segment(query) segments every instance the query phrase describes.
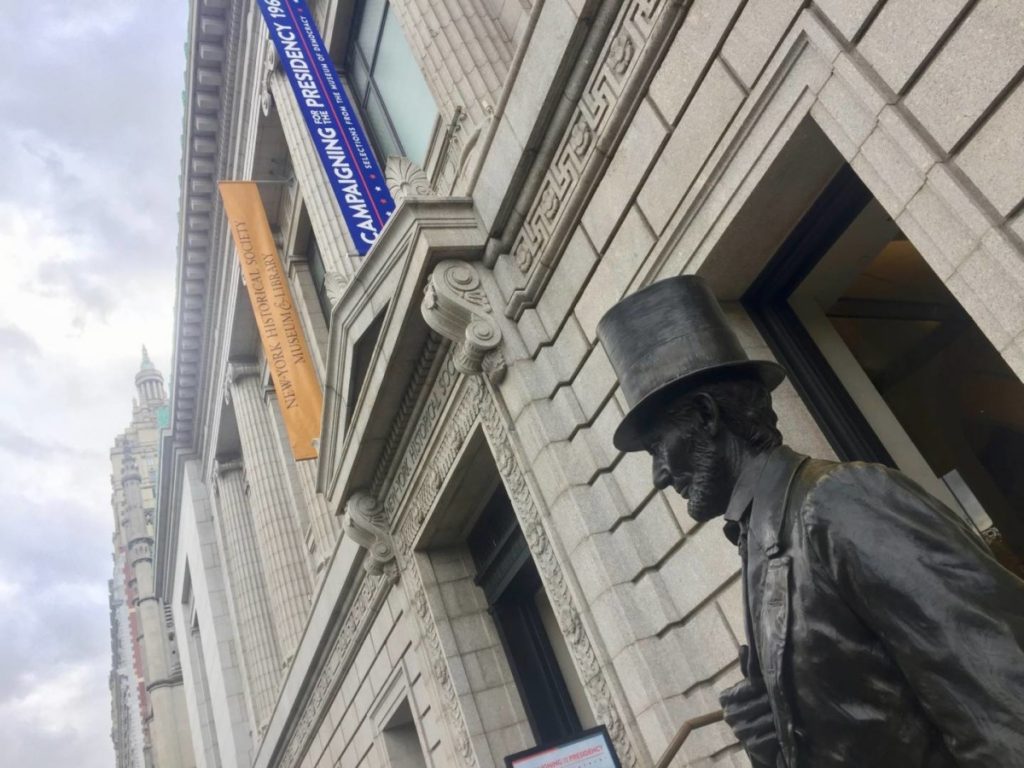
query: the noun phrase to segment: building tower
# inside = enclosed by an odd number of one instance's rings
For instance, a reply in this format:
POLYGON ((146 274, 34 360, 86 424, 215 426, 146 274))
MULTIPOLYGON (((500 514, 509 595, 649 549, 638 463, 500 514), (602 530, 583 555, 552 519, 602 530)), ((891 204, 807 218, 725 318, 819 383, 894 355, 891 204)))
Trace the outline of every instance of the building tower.
POLYGON ((153 534, 159 434, 161 426, 166 423, 166 398, 163 379, 143 348, 140 368, 135 377, 136 390, 131 425, 116 439, 111 452, 112 504, 115 518, 114 547, 114 576, 111 582, 111 607, 113 662, 111 681, 113 725, 112 735, 119 767, 188 768, 194 764, 171 609, 154 595, 152 556, 154 543, 153 534))

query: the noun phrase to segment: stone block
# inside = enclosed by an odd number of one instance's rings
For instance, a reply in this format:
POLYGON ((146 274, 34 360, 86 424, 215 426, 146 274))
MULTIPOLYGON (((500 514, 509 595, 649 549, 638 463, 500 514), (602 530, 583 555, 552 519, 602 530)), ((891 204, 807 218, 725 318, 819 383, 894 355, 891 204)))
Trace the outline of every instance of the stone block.
MULTIPOLYGON (((968 258, 957 272, 985 303, 989 310, 998 320, 1003 330, 1012 338, 1024 330, 1024 276, 1024 259, 1019 248, 1000 231, 993 228, 984 238, 978 250, 968 258)), ((1000 349, 1005 342, 998 343, 993 339, 995 346, 1000 349)))
POLYGON ((660 234, 699 173, 744 99, 746 94, 719 62, 714 61, 652 170, 638 197, 638 204, 655 232, 660 234))
POLYGON ((1007 216, 1016 208, 1024 197, 1024 142, 1021 137, 1024 126, 1024 86, 1018 85, 1015 90, 988 120, 957 156, 956 163, 1002 215, 1007 216))
POLYGON ((650 86, 649 92, 651 100, 669 124, 675 124, 686 101, 689 97, 718 45, 739 5, 739 0, 695 0, 687 12, 686 17, 650 86))
POLYGON ((635 276, 640 265, 654 244, 654 236, 641 213, 634 207, 629 212, 594 272, 575 308, 574 312, 587 339, 593 342, 596 338, 596 327, 603 314, 623 296, 630 282, 635 276))
POLYGON ((456 617, 451 620, 452 629, 459 652, 462 655, 494 646, 497 642, 493 627, 487 614, 483 611, 475 613, 456 617))
POLYGON ((997 349, 1001 349, 1011 343, 1013 338, 1007 331, 998 317, 990 309, 983 294, 979 293, 965 277, 965 272, 962 267, 950 277, 946 284, 949 289, 989 340, 997 349))
POLYGON ((895 221, 940 278, 947 279, 977 246, 980 237, 961 219, 962 208, 953 205, 939 193, 930 176, 928 181, 915 195, 895 221))
POLYGON ((611 395, 617 384, 617 378, 602 344, 595 344, 572 384, 572 388, 587 419, 592 418, 611 395))
POLYGON ((518 321, 517 328, 529 356, 535 358, 540 348, 551 342, 551 337, 540 318, 535 308, 528 308, 522 314, 518 321))
POLYGON ((615 534, 605 533, 597 533, 586 538, 575 548, 570 557, 573 569, 588 601, 598 596, 614 585, 629 582, 642 567, 641 563, 636 552, 620 529, 615 534))
POLYGON ((541 320, 551 337, 557 334, 584 286, 598 258, 598 255, 582 227, 577 227, 566 248, 558 262, 545 289, 536 307, 541 320))
POLYGON ((883 207, 891 216, 896 217, 924 184, 926 169, 920 168, 921 157, 910 148, 898 141, 888 128, 879 123, 851 162, 852 166, 883 207))
MULTIPOLYGON (((970 12, 968 16, 911 89, 905 100, 907 107, 945 151, 951 151, 1024 64, 1024 26, 1021 22, 1021 8, 1018 0, 981 0, 970 12)), ((917 21, 928 14, 916 13, 917 21)))
MULTIPOLYGON (((570 315, 552 345, 542 348, 536 356, 537 367, 551 371, 553 380, 559 384, 568 384, 575 375, 593 344, 584 334, 580 325, 574 315, 570 315)), ((548 390, 549 397, 554 392, 555 386, 548 390)))
POLYGON ((514 724, 522 718, 522 707, 518 700, 513 701, 512 695, 516 689, 504 685, 475 693, 474 695, 485 732, 491 732, 514 724))
POLYGON ((678 692, 680 679, 678 672, 678 663, 673 664, 671 658, 657 653, 657 638, 648 638, 626 648, 617 655, 612 662, 630 707, 634 712, 642 712, 670 692, 678 692))
POLYGON ((882 0, 817 0, 816 4, 834 26, 848 41, 852 41, 857 35, 868 16, 882 0))
POLYGON ((608 590, 590 602, 589 608, 593 618, 593 624, 603 643, 607 653, 613 656, 637 639, 632 626, 627 620, 624 611, 625 607, 619 594, 612 590, 608 590))
MULTIPOLYGON (((900 93, 911 77, 938 42, 965 4, 967 0, 935 0, 929 2, 925 13, 920 0, 888 0, 858 44, 858 50, 877 73, 895 93, 900 93)), ((846 0, 836 0, 832 5, 847 5, 846 0)))
POLYGON ((675 547, 679 546, 684 537, 671 510, 665 501, 663 495, 659 493, 651 497, 634 520, 625 522, 616 533, 628 532, 634 540, 634 546, 638 553, 641 563, 646 567, 653 567, 658 563, 675 547))
POLYGON ((625 454, 616 466, 612 474, 618 486, 627 505, 626 514, 632 514, 644 504, 655 492, 650 456, 644 452, 631 452, 625 454))
POLYGON ((768 59, 803 4, 800 0, 749 0, 730 33, 722 49, 722 55, 749 91, 768 59))
POLYGON ((818 99, 812 108, 812 115, 841 153, 848 158, 852 158, 874 129, 877 121, 877 116, 883 105, 880 101, 870 104, 866 103, 860 99, 847 81, 843 73, 836 70, 819 92, 818 99))
POLYGON ((607 168, 582 217, 582 222, 597 251, 603 251, 618 226, 636 193, 639 186, 668 133, 667 128, 645 98, 641 103, 607 168))
POLYGON ((682 654, 686 655, 694 679, 687 681, 687 687, 710 681, 716 677, 731 664, 737 663, 738 657, 737 645, 729 628, 723 620, 714 604, 708 604, 700 609, 685 623, 668 631, 664 637, 665 642, 671 640, 682 654))

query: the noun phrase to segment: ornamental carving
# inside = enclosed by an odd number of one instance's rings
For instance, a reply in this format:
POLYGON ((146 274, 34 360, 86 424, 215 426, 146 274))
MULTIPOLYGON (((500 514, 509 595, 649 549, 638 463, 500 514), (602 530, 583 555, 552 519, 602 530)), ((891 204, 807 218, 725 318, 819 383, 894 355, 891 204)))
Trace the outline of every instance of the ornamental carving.
POLYGON ((376 498, 367 493, 360 491, 353 494, 346 503, 344 524, 346 535, 367 551, 367 558, 363 565, 369 573, 384 576, 393 583, 397 580, 397 570, 394 561, 395 557, 388 528, 388 520, 383 508, 376 498))
POLYGON ((348 284, 348 278, 341 272, 332 270, 326 272, 324 285, 326 293, 332 309, 341 299, 348 284))
POLYGON ((389 156, 386 161, 385 176, 386 184, 392 195, 396 206, 409 197, 433 196, 436 194, 422 168, 407 157, 399 156, 389 156))
POLYGON ((428 325, 439 334, 457 343, 454 360, 457 370, 470 374, 486 373, 493 383, 499 383, 505 373, 505 364, 499 348, 502 338, 502 333, 494 316, 475 264, 470 262, 449 260, 439 263, 428 278, 421 307, 423 316, 428 325), (484 359, 489 356, 493 359, 485 366, 484 359))
MULTIPOLYGON (((566 579, 546 526, 517 458, 497 406, 480 379, 468 379, 455 407, 447 412, 445 427, 426 465, 411 488, 399 483, 403 476, 399 471, 387 495, 392 513, 403 498, 409 499, 394 534, 397 554, 407 589, 413 590, 412 597, 431 658, 430 667, 440 688, 448 723, 460 755, 461 734, 465 735, 465 722, 458 708, 458 699, 446 690, 451 683, 447 663, 438 666, 437 659, 444 659, 443 647, 434 648, 430 634, 437 632, 435 622, 429 617, 429 606, 418 580, 418 569, 410 565, 413 546, 441 491, 444 478, 449 476, 471 431, 480 423, 494 454, 498 470, 514 507, 522 529, 595 714, 607 726, 624 767, 635 768, 639 764, 622 716, 602 669, 601 663, 566 579)), ((464 759, 466 765, 474 765, 471 751, 464 759)), ((425 431, 429 434, 434 430, 431 423, 425 431)))
POLYGON ((287 742, 287 746, 279 762, 273 763, 281 768, 295 768, 300 762, 317 727, 324 717, 326 711, 336 694, 344 676, 352 665, 356 655, 374 617, 379 611, 391 587, 391 583, 386 579, 368 574, 363 580, 345 616, 344 623, 328 653, 326 661, 307 700, 302 706, 300 718, 287 742))
POLYGON ((647 50, 659 50, 673 27, 673 22, 690 3, 666 0, 628 0, 623 3, 605 41, 605 45, 570 118, 564 134, 544 175, 540 193, 532 204, 510 250, 513 262, 526 278, 526 283, 513 294, 505 311, 516 318, 521 311, 535 302, 583 211, 583 201, 591 187, 581 183, 591 164, 607 162, 615 147, 603 147, 601 153, 595 152, 601 136, 615 135, 632 115, 632 109, 620 106, 621 95, 636 91, 634 81, 645 76, 648 66, 639 64, 647 50), (553 208, 548 194, 558 195, 558 205, 553 208))

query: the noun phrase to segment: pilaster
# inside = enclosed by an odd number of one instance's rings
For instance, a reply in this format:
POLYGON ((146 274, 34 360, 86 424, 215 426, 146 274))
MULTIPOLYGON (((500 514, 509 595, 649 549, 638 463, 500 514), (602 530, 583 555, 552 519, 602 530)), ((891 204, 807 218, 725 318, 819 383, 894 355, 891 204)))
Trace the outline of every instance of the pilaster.
POLYGON ((215 472, 221 534, 225 551, 233 601, 237 635, 242 652, 242 661, 256 730, 262 733, 272 711, 281 677, 281 657, 274 631, 252 516, 246 497, 242 462, 238 460, 217 464, 215 472))
POLYGON ((310 606, 311 592, 311 578, 302 538, 275 445, 274 426, 264 401, 259 367, 251 363, 230 363, 227 374, 227 392, 234 406, 244 462, 250 487, 249 502, 252 513, 257 547, 264 570, 271 614, 278 633, 279 649, 286 665, 290 661, 300 639, 310 606))

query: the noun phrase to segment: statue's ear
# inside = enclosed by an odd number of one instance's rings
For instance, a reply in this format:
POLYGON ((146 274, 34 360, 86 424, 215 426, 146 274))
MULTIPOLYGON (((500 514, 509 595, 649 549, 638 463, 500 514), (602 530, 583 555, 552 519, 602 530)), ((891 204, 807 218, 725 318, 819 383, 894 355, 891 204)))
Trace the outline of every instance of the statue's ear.
POLYGON ((705 392, 698 392, 693 396, 692 403, 700 425, 702 429, 706 431, 708 435, 713 437, 717 435, 720 423, 720 416, 718 406, 716 402, 712 396, 705 392))

